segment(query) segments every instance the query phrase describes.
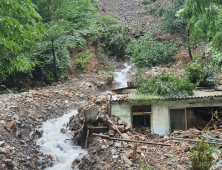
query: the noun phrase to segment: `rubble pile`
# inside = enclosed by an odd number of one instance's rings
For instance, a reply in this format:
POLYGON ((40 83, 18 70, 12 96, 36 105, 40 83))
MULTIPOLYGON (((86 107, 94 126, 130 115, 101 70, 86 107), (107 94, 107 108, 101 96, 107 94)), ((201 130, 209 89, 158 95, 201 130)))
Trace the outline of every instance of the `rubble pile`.
POLYGON ((202 137, 206 137, 207 141, 216 142, 218 143, 211 143, 213 148, 215 148, 215 152, 213 156, 217 164, 212 167, 213 170, 222 167, 222 155, 220 151, 222 141, 221 130, 219 125, 216 130, 201 131, 194 128, 182 131, 183 130, 176 130, 169 135, 162 135, 152 134, 150 128, 139 125, 132 128, 125 122, 116 116, 109 116, 109 109, 108 105, 109 101, 109 94, 105 95, 93 95, 89 97, 85 105, 80 108, 77 116, 70 119, 70 127, 74 132, 74 139, 79 140, 83 140, 83 147, 86 140, 86 131, 85 131, 87 122, 86 119, 88 119, 88 122, 94 123, 94 127, 107 127, 105 132, 104 130, 96 133, 93 132, 93 127, 89 132, 89 136, 87 139, 87 147, 88 155, 84 156, 81 160, 73 160, 73 169, 77 168, 86 170, 93 169, 141 169, 146 168, 161 169, 188 169, 191 165, 189 157, 191 148, 196 148, 202 137), (87 117, 88 117, 87 111, 93 108, 98 108, 96 115, 90 115, 91 119, 90 121, 87 117))
POLYGON ((97 74, 92 73, 85 75, 81 75, 64 83, 60 82, 52 86, 17 94, 1 94, 0 97, 0 170, 35 169, 43 169, 53 165, 52 157, 41 152, 40 146, 36 145, 36 140, 41 137, 44 132, 36 130, 42 127, 42 122, 54 118, 59 117, 66 113, 70 110, 75 109, 82 105, 89 95, 101 92, 104 88, 106 91, 110 84, 111 78, 104 74, 97 74))
MULTIPOLYGON (((182 169, 188 169, 191 164, 189 157, 191 148, 197 148, 196 140, 200 140, 204 135, 206 138, 206 134, 203 135, 203 132, 193 129, 188 130, 184 131, 174 131, 170 136, 151 134, 150 132, 144 133, 144 130, 149 132, 149 128, 139 127, 133 129, 135 130, 124 131, 122 134, 126 139, 131 140, 135 140, 144 142, 147 141, 154 144, 149 144, 133 142, 128 142, 124 141, 119 133, 112 129, 102 134, 100 132, 99 136, 95 136, 91 135, 89 138, 90 143, 88 149, 88 155, 84 156, 82 160, 74 161, 74 165, 81 169, 89 170, 90 169, 143 169, 144 167, 148 168, 159 169, 182 169), (178 138, 184 139, 185 135, 191 139, 190 141, 178 140, 178 138), (172 146, 163 146, 159 144, 169 144, 172 146), (75 162, 81 162, 78 167, 75 162), (120 139, 122 140, 111 140, 114 138, 120 139), (188 134, 193 134, 189 137, 188 134), (106 138, 107 135, 111 138, 106 138), (192 141, 193 138, 196 141, 192 141)), ((211 146, 216 149, 214 154, 213 152, 213 157, 217 163, 217 164, 212 167, 212 169, 218 169, 222 167, 222 161, 219 161, 222 159, 222 155, 220 152, 221 145, 216 144, 211 146)), ((222 131, 222 129, 216 131, 211 132, 217 134, 222 131)), ((114 122, 114 124, 118 124, 118 122, 114 122)), ((210 141, 209 137, 207 141, 210 141)), ((211 139, 212 142, 215 141, 211 139)), ((215 137, 214 135, 211 136, 215 137)))

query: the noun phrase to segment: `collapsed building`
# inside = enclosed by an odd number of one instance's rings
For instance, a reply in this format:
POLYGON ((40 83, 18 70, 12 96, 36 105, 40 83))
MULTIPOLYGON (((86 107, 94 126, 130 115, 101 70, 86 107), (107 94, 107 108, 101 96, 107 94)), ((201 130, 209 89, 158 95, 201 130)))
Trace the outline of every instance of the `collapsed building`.
POLYGON ((133 127, 138 125, 150 127, 151 133, 162 135, 166 135, 170 134, 174 130, 183 130, 195 127, 200 130, 215 129, 222 123, 219 118, 222 111, 222 91, 206 90, 202 90, 194 91, 194 94, 185 98, 175 97, 170 98, 168 97, 146 96, 141 96, 136 93, 137 92, 136 88, 132 87, 126 87, 128 88, 115 89, 111 92, 113 92, 110 98, 110 111, 111 115, 114 115, 119 117, 133 127))

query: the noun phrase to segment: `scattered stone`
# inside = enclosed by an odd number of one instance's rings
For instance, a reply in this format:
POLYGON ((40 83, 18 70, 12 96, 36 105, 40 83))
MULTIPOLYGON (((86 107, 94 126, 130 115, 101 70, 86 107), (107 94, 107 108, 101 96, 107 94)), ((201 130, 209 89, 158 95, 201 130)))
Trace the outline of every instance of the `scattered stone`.
POLYGON ((133 164, 133 162, 132 162, 128 159, 125 157, 123 157, 124 162, 130 166, 134 165, 133 164))

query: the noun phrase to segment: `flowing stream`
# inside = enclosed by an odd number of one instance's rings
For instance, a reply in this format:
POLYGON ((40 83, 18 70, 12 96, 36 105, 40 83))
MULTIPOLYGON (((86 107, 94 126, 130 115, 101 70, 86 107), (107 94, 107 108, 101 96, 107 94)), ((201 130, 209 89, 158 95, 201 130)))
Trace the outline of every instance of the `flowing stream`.
MULTIPOLYGON (((76 159, 82 159, 80 158, 87 154, 87 151, 78 146, 73 143, 72 144, 72 140, 65 140, 68 139, 72 139, 74 133, 68 130, 64 133, 59 132, 62 128, 66 129, 66 125, 72 115, 76 115, 77 114, 77 110, 73 110, 66 114, 65 114, 61 117, 49 120, 43 123, 42 128, 38 130, 43 130, 44 132, 41 138, 37 140, 37 144, 41 146, 41 150, 44 154, 51 155, 53 159, 54 163, 53 167, 49 167, 45 170, 71 170, 71 166, 73 161, 76 159)), ((117 77, 116 75, 115 79, 119 84, 119 88, 127 87, 127 77, 128 73, 131 68, 131 66, 126 63, 124 64, 125 68, 123 70, 116 72, 117 77)))
POLYGON ((42 129, 44 132, 41 138, 37 140, 37 144, 41 146, 41 150, 44 154, 51 155, 53 159, 54 163, 54 166, 46 169, 47 170, 70 170, 73 161, 78 158, 79 159, 88 153, 87 152, 87 151, 76 145, 73 145, 72 140, 65 140, 68 139, 72 139, 73 134, 74 133, 68 130, 64 134, 60 132, 61 128, 62 128, 66 129, 66 125, 72 115, 76 115, 77 114, 77 110, 73 110, 66 114, 65 114, 61 117, 49 120, 43 123, 42 129))
POLYGON ((116 76, 115 77, 115 81, 119 83, 120 83, 118 87, 119 88, 127 87, 127 75, 130 73, 128 73, 131 68, 131 65, 128 65, 126 62, 124 65, 125 67, 126 68, 118 72, 114 72, 118 75, 116 76))

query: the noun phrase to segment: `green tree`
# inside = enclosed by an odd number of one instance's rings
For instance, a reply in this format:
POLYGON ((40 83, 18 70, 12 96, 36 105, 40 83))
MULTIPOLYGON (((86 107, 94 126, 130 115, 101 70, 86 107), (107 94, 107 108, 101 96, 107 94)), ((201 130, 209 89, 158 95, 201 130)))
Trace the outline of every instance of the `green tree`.
POLYGON ((40 15, 36 11, 36 6, 29 0, 24 1, 20 0, 2 0, 0 3, 0 50, 0 80, 5 78, 7 74, 12 73, 16 71, 22 71, 26 70, 32 66, 27 56, 19 55, 19 52, 23 50, 26 46, 28 48, 31 42, 32 42, 37 38, 41 38, 41 31, 43 28, 41 23, 35 22, 41 19, 40 15))
POLYGON ((32 52, 30 58, 31 56, 32 61, 38 61, 38 65, 36 65, 35 73, 36 71, 40 75, 42 75, 42 78, 48 81, 58 80, 58 78, 63 78, 64 74, 64 70, 68 67, 70 62, 69 51, 68 52, 69 47, 74 47, 75 45, 73 42, 75 41, 73 36, 68 34, 70 28, 69 21, 60 20, 56 22, 45 23, 44 25, 47 29, 47 30, 43 36, 43 37, 42 41, 37 41, 35 44, 35 48, 33 54, 32 52), (40 70, 42 71, 37 71, 40 70))
POLYGON ((188 30, 192 30, 192 34, 191 34, 189 39, 190 41, 190 45, 194 48, 196 48, 199 43, 203 40, 209 40, 213 42, 213 46, 216 48, 221 48, 222 46, 222 1, 220 0, 187 0, 182 14, 182 20, 184 21, 188 21, 188 30), (193 42, 191 44, 191 40, 192 38, 193 42))

